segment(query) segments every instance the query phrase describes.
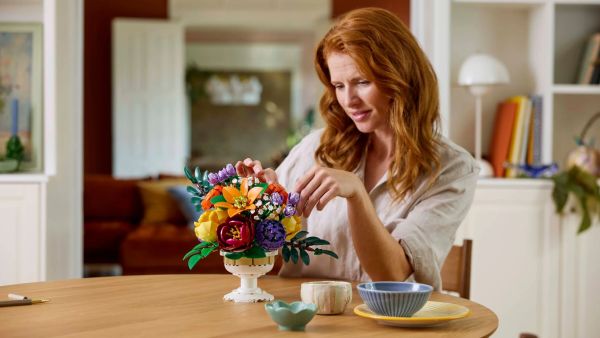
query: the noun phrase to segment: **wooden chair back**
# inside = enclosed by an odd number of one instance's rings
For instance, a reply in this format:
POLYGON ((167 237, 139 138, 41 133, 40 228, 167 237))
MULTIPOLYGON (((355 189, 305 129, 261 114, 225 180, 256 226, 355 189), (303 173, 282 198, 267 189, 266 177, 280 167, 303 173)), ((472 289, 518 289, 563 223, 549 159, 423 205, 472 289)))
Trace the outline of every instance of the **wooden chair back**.
POLYGON ((462 246, 454 245, 451 249, 442 267, 442 290, 458 292, 461 298, 470 299, 470 284, 471 264, 472 240, 466 238, 463 242, 462 246))

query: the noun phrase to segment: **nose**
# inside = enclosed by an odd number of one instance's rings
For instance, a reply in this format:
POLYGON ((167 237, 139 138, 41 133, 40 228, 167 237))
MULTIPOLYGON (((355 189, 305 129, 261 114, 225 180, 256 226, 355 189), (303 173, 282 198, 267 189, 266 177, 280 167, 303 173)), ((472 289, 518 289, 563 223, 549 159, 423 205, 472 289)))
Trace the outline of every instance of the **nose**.
POLYGON ((354 86, 346 86, 345 89, 342 94, 342 98, 339 98, 343 106, 350 107, 354 107, 359 105, 360 103, 360 99, 354 86))

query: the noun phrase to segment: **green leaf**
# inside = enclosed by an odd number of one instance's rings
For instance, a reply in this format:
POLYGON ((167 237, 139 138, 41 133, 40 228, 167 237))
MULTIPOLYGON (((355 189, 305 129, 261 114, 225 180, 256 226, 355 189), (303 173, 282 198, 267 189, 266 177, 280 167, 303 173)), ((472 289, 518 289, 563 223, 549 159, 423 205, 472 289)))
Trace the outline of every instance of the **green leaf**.
POLYGON ((291 247, 290 249, 291 253, 291 259, 293 263, 297 263, 298 261, 298 252, 296 248, 295 247, 291 247))
POLYGON ((198 194, 198 192, 196 188, 192 186, 187 186, 186 188, 187 192, 194 195, 198 194))
POLYGON ((315 248, 314 254, 317 255, 325 254, 337 259, 339 258, 335 252, 328 250, 323 249, 315 248))
POLYGON ((186 253, 182 260, 184 261, 188 259, 191 256, 199 253, 199 251, 194 248, 195 249, 193 249, 186 253))
POLYGON ((239 259, 243 257, 243 253, 239 252, 235 252, 233 253, 229 253, 225 254, 225 257, 229 258, 227 259, 235 260, 239 259))
POLYGON ((200 243, 195 246, 194 246, 193 250, 200 250, 202 248, 206 247, 211 246, 215 247, 219 245, 215 242, 209 242, 205 241, 200 243))
POLYGON ((305 237, 308 233, 308 231, 301 230, 303 231, 299 231, 291 240, 292 242, 295 241, 299 240, 300 238, 305 237))
POLYGON ((197 182, 195 178, 192 175, 190 171, 187 167, 188 166, 184 167, 184 171, 185 175, 192 183, 196 183, 197 182))
POLYGON ((302 260, 302 261, 305 265, 309 265, 310 263, 310 258, 306 251, 304 249, 300 249, 300 256, 302 260))
POLYGON ((199 254, 191 256, 189 260, 188 259, 188 264, 189 270, 193 270, 192 269, 198 262, 198 261, 203 258, 199 254))
POLYGON ((243 252, 244 257, 251 258, 262 258, 266 257, 266 255, 265 250, 261 247, 256 245, 251 248, 243 252))
POLYGON ((216 196, 212 198, 211 198, 210 202, 214 205, 215 203, 222 202, 226 202, 226 201, 223 195, 219 195, 217 196, 216 196))
POLYGON ((202 177, 202 181, 208 181, 208 176, 209 172, 206 170, 205 170, 202 177))
POLYGON ((552 195, 556 208, 556 213, 562 213, 567 202, 568 198, 568 192, 569 178, 568 173, 564 172, 552 177, 552 179, 554 182, 554 186, 553 190, 552 195))
POLYGON ((200 254, 202 259, 206 257, 213 252, 216 248, 217 247, 212 246, 210 247, 206 247, 202 249, 200 254))
POLYGON ((200 167, 195 167, 194 174, 195 177, 197 182, 198 182, 202 181, 201 172, 199 168, 200 167))
POLYGON ((192 197, 190 200, 192 204, 199 204, 197 203, 201 202, 201 198, 197 197, 192 197))
POLYGON ((290 250, 287 245, 284 245, 282 248, 282 257, 285 262, 288 262, 290 257, 290 250))
POLYGON ((329 245, 330 243, 330 242, 319 238, 314 236, 310 236, 312 237, 307 237, 307 238, 301 241, 302 242, 309 246, 312 245, 329 245))

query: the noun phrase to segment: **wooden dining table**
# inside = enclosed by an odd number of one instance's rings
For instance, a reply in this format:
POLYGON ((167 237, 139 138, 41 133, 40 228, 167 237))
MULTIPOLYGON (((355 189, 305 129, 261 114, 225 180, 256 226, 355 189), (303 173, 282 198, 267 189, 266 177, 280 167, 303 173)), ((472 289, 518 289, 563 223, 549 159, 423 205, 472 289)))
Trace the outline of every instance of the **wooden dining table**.
MULTIPOLYGON (((0 307, 0 337, 226 337, 270 337, 274 336, 317 337, 377 337, 394 336, 417 337, 485 337, 491 335, 498 327, 498 318, 489 308, 472 301, 436 292, 431 295, 430 300, 460 304, 470 309, 469 316, 451 321, 436 327, 405 328, 382 325, 372 319, 360 317, 353 313, 353 308, 363 302, 354 287, 352 300, 342 315, 316 315, 303 332, 280 331, 265 311, 264 303, 233 303, 222 300, 224 294, 239 286, 239 279, 231 275, 150 275, 89 278, 0 286, 0 300, 4 300, 10 292, 33 298, 50 299, 50 302, 25 306, 0 307)), ((281 278, 273 276, 259 278, 259 286, 279 299, 289 302, 300 300, 300 283, 316 279, 281 278)))

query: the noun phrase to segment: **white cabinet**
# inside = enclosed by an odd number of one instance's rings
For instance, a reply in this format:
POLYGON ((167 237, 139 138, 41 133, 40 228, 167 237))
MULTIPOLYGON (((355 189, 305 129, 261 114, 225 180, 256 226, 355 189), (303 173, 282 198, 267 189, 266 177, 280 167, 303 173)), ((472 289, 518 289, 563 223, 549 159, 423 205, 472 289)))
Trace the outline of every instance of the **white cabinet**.
POLYGON ((548 181, 520 180, 479 180, 471 210, 457 233, 457 242, 461 242, 463 237, 473 239, 471 282, 471 299, 492 309, 499 316, 499 326, 495 336, 502 337, 517 337, 522 332, 532 332, 544 337, 554 337, 558 330, 557 313, 558 269, 558 219, 555 215, 551 197, 552 184, 548 181))
POLYGON ((45 218, 45 212, 44 208, 46 195, 45 190, 46 182, 31 183, 23 182, 10 183, 0 182, 0 285, 40 281, 45 279, 46 274, 45 257, 46 253, 45 218))
POLYGON ((546 338, 558 337, 571 338, 597 337, 600 333, 600 323, 597 319, 597 308, 600 303, 600 266, 597 262, 600 252, 600 224, 596 224, 583 234, 577 234, 580 219, 579 215, 570 211, 560 218, 556 213, 551 194, 553 185, 550 181, 489 179, 479 181, 471 210, 457 233, 456 244, 461 243, 463 238, 473 239, 471 282, 471 299, 490 308, 499 316, 499 326, 494 337, 518 337, 521 332, 530 332, 546 338))

